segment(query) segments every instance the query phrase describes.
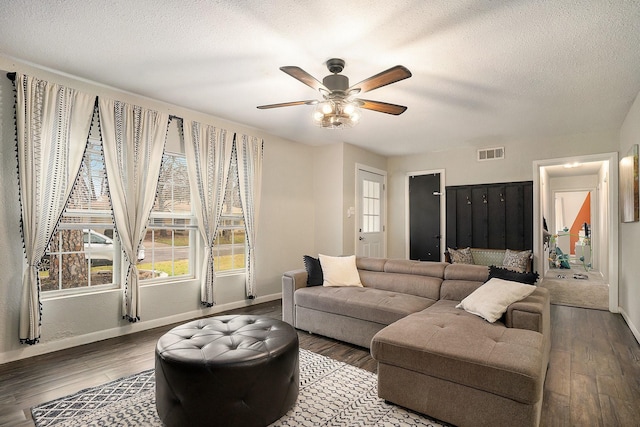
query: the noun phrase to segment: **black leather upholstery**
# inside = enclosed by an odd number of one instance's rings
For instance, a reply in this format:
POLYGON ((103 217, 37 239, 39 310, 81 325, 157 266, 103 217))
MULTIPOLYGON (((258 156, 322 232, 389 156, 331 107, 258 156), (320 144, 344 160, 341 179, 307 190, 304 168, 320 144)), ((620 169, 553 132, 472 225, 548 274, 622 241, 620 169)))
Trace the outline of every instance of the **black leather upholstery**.
POLYGON ((159 416, 166 426, 265 426, 277 420, 291 408, 297 399, 299 385, 298 338, 295 329, 285 322, 265 317, 241 315, 233 315, 208 318, 190 322, 172 329, 159 339, 156 348, 155 372, 156 376, 156 407, 159 416))

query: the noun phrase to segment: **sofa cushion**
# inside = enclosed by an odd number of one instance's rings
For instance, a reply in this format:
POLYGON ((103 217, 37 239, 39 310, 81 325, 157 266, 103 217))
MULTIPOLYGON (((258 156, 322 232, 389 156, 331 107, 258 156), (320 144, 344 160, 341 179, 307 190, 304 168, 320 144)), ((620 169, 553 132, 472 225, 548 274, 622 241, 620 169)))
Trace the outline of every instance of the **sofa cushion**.
POLYGON ((441 262, 421 261, 412 260, 390 259, 384 264, 384 272, 391 273, 399 273, 434 277, 442 279, 446 268, 450 264, 441 262))
POLYGON ((487 281, 489 272, 488 266, 457 264, 452 264, 447 266, 444 273, 444 280, 457 280, 478 281, 483 283, 487 281))
POLYGON ((309 287, 299 289, 294 293, 295 305, 302 307, 342 315, 387 325, 392 323, 408 315, 422 310, 433 304, 436 300, 406 294, 375 289, 355 287, 309 287))
POLYGON ((384 271, 384 267, 387 261, 386 258, 362 257, 356 257, 356 265, 359 270, 382 271, 384 271))
POLYGON ((440 290, 442 282, 442 278, 438 277, 425 276, 408 274, 390 273, 361 270, 359 271, 362 284, 367 288, 371 288, 412 295, 437 300, 440 298, 440 290))
POLYGON ((441 286, 439 299, 449 300, 459 302, 461 301, 485 283, 482 281, 456 280, 444 280, 441 286))
POLYGON ((543 335, 535 331, 507 328, 501 322, 489 323, 479 317, 455 308, 455 301, 440 300, 427 309, 410 315, 388 326, 376 334, 372 340, 371 353, 378 362, 400 367, 444 380, 465 385, 526 404, 535 404, 541 395, 544 379, 543 335))
POLYGON ((537 288, 534 286, 505 280, 496 278, 492 278, 459 303, 455 308, 461 308, 468 312, 479 316, 492 323, 501 318, 510 304, 523 299, 532 293, 537 288))
POLYGON ((362 287, 359 275, 356 266, 355 255, 340 257, 336 257, 319 254, 320 263, 322 268, 323 276, 323 286, 327 287, 338 286, 351 286, 362 287))

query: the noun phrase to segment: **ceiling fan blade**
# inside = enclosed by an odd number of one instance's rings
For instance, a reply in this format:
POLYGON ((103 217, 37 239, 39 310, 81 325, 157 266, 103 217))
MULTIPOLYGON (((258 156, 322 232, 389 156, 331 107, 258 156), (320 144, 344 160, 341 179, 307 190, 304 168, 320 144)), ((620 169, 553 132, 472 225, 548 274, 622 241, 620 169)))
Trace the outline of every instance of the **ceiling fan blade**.
POLYGON ((284 66, 279 69, 291 76, 308 86, 314 89, 319 91, 324 90, 330 93, 330 90, 322 83, 308 73, 302 69, 296 66, 284 66))
POLYGON ((403 113, 407 108, 406 106, 397 105, 378 101, 367 100, 359 98, 355 100, 359 103, 361 108, 389 114, 394 115, 399 115, 403 113))
POLYGON ((347 92, 350 92, 357 89, 360 89, 360 93, 362 93, 376 89, 392 83, 394 83, 412 76, 411 72, 406 67, 399 65, 391 68, 366 79, 350 87, 347 92))
POLYGON ((318 103, 318 101, 316 100, 307 100, 305 101, 297 101, 284 103, 272 104, 259 106, 256 108, 261 109, 267 109, 274 108, 291 106, 304 105, 314 105, 318 103))

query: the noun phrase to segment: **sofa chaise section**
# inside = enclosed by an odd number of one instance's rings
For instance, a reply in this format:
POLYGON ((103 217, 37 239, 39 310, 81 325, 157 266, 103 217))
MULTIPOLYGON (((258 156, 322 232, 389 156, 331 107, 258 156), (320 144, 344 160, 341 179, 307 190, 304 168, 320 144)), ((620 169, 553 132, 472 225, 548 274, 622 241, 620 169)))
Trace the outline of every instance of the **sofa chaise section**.
POLYGON ((463 310, 455 309, 456 301, 440 300, 427 310, 409 315, 379 332, 372 341, 371 354, 378 362, 378 395, 386 400, 459 426, 537 426, 539 421, 548 356, 547 339, 542 333, 524 329, 509 328, 499 321, 493 324, 463 310))

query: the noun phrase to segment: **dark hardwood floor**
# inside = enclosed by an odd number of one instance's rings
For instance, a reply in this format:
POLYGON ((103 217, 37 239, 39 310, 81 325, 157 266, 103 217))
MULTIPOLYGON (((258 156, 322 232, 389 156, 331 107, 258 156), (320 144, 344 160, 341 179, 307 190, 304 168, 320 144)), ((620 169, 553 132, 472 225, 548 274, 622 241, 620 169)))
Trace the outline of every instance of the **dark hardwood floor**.
MULTIPOLYGON (((621 316, 604 311, 553 305, 552 310, 552 353, 546 381, 541 426, 640 426, 640 348, 621 316)), ((155 343, 160 336, 175 325, 164 327, 73 348, 6 364, 0 366, 0 426, 33 426, 30 413, 32 406, 153 367, 155 343)), ((301 347, 373 372, 377 369, 368 350, 316 335, 299 332, 301 347)), ((255 314, 278 318, 282 317, 280 300, 228 312, 235 314, 255 314)))

